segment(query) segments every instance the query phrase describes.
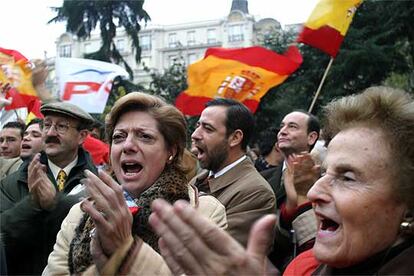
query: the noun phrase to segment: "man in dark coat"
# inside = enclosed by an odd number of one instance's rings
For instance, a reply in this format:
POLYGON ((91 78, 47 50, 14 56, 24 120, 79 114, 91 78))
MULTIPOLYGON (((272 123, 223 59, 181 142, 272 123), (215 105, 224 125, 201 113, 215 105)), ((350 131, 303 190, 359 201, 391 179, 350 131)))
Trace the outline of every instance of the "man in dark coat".
POLYGON ((7 270, 10 275, 40 274, 47 263, 48 254, 52 251, 61 223, 67 214, 72 205, 79 201, 84 194, 80 180, 83 176, 83 170, 88 169, 97 172, 89 155, 81 146, 88 133, 88 126, 93 122, 93 118, 87 113, 78 107, 68 103, 58 102, 42 105, 41 111, 45 117, 43 131, 45 146, 44 152, 36 154, 32 160, 28 160, 23 163, 19 170, 0 181, 0 227, 6 253, 7 270))
MULTIPOLYGON (((300 206, 296 203, 288 202, 284 180, 284 174, 287 168, 286 159, 281 166, 263 171, 260 173, 269 183, 275 193, 277 201, 277 212, 279 219, 278 226, 276 230, 274 247, 268 258, 283 272, 284 267, 294 256, 296 251, 306 250, 308 247, 313 245, 313 239, 316 232, 316 223, 312 221, 307 229, 311 237, 309 241, 309 246, 306 241, 304 244, 297 243, 298 233, 292 233, 292 221, 303 213, 312 209, 310 202, 300 206), (289 221, 283 220, 283 214, 290 214, 291 217, 289 221)), ((319 120, 313 115, 304 111, 293 111, 285 116, 280 125, 280 129, 277 136, 278 140, 278 146, 285 158, 296 155, 304 154, 304 152, 310 152, 318 140, 320 129, 319 120)))

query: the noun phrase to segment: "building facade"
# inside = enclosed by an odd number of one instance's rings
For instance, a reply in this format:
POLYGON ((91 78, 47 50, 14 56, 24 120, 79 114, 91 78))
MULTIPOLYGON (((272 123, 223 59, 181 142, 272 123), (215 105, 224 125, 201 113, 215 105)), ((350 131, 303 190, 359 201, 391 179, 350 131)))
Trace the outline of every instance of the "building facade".
MULTIPOLYGON (((150 82, 150 77, 148 72, 143 69, 147 66, 151 71, 162 72, 176 62, 190 64, 202 58, 209 47, 221 47, 230 48, 247 47, 259 44, 267 36, 281 31, 281 24, 273 18, 267 18, 256 21, 253 16, 248 13, 248 0, 233 0, 231 10, 227 17, 219 19, 164 26, 148 24, 139 33, 139 38, 141 50, 141 62, 137 63, 134 58, 134 51, 131 46, 131 41, 123 29, 118 29, 115 41, 116 46, 134 72, 134 82, 146 85, 150 82)), ((56 41, 58 56, 63 57, 83 58, 84 54, 97 51, 101 44, 101 38, 99 33, 92 33, 90 39, 81 41, 71 34, 65 32, 56 41)))

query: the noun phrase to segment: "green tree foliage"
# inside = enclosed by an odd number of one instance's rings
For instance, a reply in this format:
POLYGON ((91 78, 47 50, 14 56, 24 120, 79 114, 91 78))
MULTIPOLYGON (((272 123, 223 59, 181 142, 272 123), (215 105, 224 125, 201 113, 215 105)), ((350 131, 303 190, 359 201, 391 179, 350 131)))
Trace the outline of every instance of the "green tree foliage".
POLYGON ((117 27, 123 27, 128 35, 131 39, 133 49, 135 49, 135 61, 140 62, 141 50, 139 43, 138 33, 141 28, 139 21, 143 21, 147 22, 151 18, 143 8, 144 0, 119 1, 117 0, 101 0, 97 1, 83 0, 64 0, 62 7, 51 8, 58 14, 48 22, 55 22, 66 21, 66 30, 71 33, 76 35, 79 39, 85 39, 89 38, 92 31, 99 25, 102 42, 101 48, 96 52, 85 55, 85 58, 95 59, 108 62, 123 63, 126 69, 132 78, 133 74, 131 67, 129 66, 116 47, 114 40, 117 31, 117 27))
POLYGON ((182 58, 178 58, 180 59, 175 60, 174 64, 162 73, 154 71, 152 72, 147 68, 144 69, 149 72, 152 80, 149 86, 148 92, 162 97, 169 103, 174 104, 175 100, 179 93, 187 89, 187 67, 182 58))

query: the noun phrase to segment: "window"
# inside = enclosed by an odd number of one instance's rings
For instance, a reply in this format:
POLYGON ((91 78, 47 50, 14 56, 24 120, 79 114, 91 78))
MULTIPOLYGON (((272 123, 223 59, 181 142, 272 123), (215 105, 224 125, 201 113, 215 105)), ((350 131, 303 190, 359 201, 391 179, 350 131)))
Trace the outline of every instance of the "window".
POLYGON ((195 31, 188 31, 187 34, 187 45, 192 46, 190 45, 195 45, 195 31))
POLYGON ((195 53, 192 53, 188 54, 188 65, 194 63, 196 60, 197 62, 197 55, 195 53))
POLYGON ((141 49, 144 51, 147 51, 151 50, 151 36, 149 35, 145 35, 141 37, 140 42, 141 49))
POLYGON ((207 42, 208 44, 212 44, 216 43, 216 30, 214 29, 208 29, 207 32, 207 42))
POLYGON ((125 39, 117 39, 115 44, 117 49, 118 49, 119 52, 125 52, 126 50, 125 39))
POLYGON ((229 42, 242 41, 244 40, 243 31, 243 26, 241 25, 231 25, 233 26, 229 26, 229 34, 228 38, 229 42))
POLYGON ((61 47, 60 45, 59 52, 59 56, 62 57, 70 57, 72 56, 71 51, 71 45, 62 45, 61 47))
POLYGON ((176 33, 170 33, 169 36, 169 41, 168 39, 169 45, 170 48, 174 48, 178 46, 177 35, 176 33))

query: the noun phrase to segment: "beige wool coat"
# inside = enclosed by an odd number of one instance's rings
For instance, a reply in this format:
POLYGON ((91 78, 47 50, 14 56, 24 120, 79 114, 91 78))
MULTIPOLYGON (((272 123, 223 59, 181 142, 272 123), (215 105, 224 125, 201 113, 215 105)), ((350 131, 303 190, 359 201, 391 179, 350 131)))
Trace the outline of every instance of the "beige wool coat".
MULTIPOLYGON (((49 256, 47 265, 42 274, 43 275, 69 275, 68 256, 70 244, 75 234, 75 230, 84 213, 80 210, 80 202, 72 207, 68 215, 63 222, 55 244, 53 251, 49 256)), ((130 271, 138 275, 171 275, 170 270, 161 256, 147 244, 144 241, 140 246, 140 248, 136 258, 130 267, 130 271)), ((189 186, 189 192, 190 202, 198 211, 201 215, 209 219, 221 228, 227 229, 227 220, 224 206, 218 200, 211 196, 207 195, 198 196, 198 192, 195 187, 189 186)), ((112 256, 108 263, 109 271, 105 274, 115 274, 118 270, 120 263, 125 257, 132 242, 132 240, 122 248, 119 248, 112 256)), ((93 266, 83 273, 83 275, 97 275, 96 267, 93 266)))

